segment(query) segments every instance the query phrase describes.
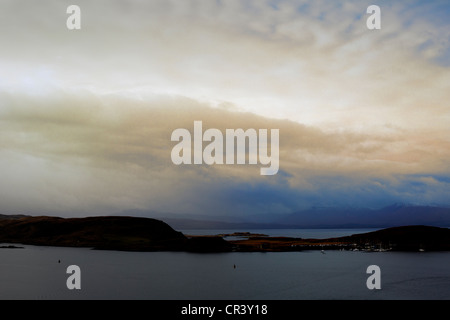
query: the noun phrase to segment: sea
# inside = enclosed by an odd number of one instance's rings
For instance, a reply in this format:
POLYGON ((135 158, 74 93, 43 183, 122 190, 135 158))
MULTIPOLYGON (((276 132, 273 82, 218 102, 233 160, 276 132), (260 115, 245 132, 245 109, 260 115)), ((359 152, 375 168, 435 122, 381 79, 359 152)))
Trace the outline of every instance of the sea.
MULTIPOLYGON (((450 252, 367 252, 361 251, 317 250, 293 252, 238 252, 216 253, 160 252, 133 252, 98 250, 87 248, 52 247, 14 244, 23 248, 0 248, 0 299, 5 300, 167 300, 403 300, 450 300, 450 252), (367 268, 374 265, 379 267, 379 288, 369 288, 368 281, 372 274, 367 268), (79 267, 78 279, 80 289, 69 289, 68 280, 73 274, 69 267, 74 265, 79 267)), ((286 236, 306 238, 325 238, 367 232, 377 229, 265 229, 261 230, 178 230, 188 235, 204 235, 231 234, 235 232, 247 232, 278 236, 286 236)))

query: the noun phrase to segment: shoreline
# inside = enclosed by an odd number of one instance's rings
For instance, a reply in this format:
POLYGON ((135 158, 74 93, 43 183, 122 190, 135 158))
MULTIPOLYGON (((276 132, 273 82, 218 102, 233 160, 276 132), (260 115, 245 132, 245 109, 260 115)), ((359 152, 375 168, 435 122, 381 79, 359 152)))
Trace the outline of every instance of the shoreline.
POLYGON ((0 219, 0 244, 11 245, 15 244, 66 247, 82 247, 100 250, 139 251, 177 251, 207 253, 222 252, 269 252, 317 250, 400 251, 450 251, 450 229, 446 228, 420 225, 394 227, 369 232, 322 239, 278 236, 271 236, 261 233, 245 231, 222 233, 213 236, 193 235, 188 235, 175 230, 166 223, 158 219, 123 216, 89 217, 85 218, 65 218, 40 216, 38 217, 25 217, 17 219, 0 219))

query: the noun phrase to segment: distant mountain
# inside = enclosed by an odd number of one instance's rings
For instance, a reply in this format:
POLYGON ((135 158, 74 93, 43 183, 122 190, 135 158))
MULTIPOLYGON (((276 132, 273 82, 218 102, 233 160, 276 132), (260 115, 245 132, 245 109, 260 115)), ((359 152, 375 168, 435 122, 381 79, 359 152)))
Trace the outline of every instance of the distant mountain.
POLYGON ((175 229, 233 229, 237 230, 250 229, 272 229, 295 228, 384 228, 409 225, 424 225, 440 227, 450 227, 450 208, 446 207, 432 206, 421 206, 410 204, 396 203, 380 209, 345 207, 314 207, 289 214, 272 214, 253 215, 237 219, 233 217, 229 217, 225 220, 220 217, 193 216, 187 215, 183 218, 179 216, 171 215, 167 217, 160 217, 175 229))
POLYGON ((0 214, 0 219, 18 219, 26 217, 30 217, 29 216, 25 215, 8 215, 0 214))
MULTIPOLYGON (((289 214, 270 214, 234 216, 216 216, 189 214, 179 214, 149 211, 145 210, 130 210, 121 212, 119 216, 148 217, 164 221, 171 227, 177 230, 200 229, 232 229, 237 230, 260 229, 307 228, 384 228, 409 225, 423 225, 441 227, 450 227, 450 207, 417 205, 402 203, 396 203, 380 209, 345 207, 314 207, 289 214)), ((31 216, 19 215, 0 215, 0 223, 4 220, 15 220, 31 216)))
POLYGON ((446 227, 450 226, 450 208, 434 206, 421 206, 397 203, 380 209, 358 208, 312 208, 287 215, 273 222, 280 224, 286 224, 299 226, 307 228, 318 227, 347 227, 378 227, 382 228, 409 225, 425 225, 441 227, 446 227))
POLYGON ((164 218, 164 221, 168 223, 171 227, 177 230, 182 230, 197 229, 201 230, 208 229, 225 229, 236 230, 259 229, 272 229, 277 228, 282 229, 288 227, 287 225, 283 224, 268 223, 248 222, 231 222, 208 220, 189 219, 171 218, 164 218))

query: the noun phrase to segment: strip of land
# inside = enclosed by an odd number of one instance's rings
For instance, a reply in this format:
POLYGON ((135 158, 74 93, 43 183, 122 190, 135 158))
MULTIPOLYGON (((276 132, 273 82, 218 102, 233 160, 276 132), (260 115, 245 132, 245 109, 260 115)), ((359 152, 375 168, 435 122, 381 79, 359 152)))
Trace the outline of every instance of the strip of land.
POLYGON ((175 230, 163 221, 154 219, 122 216, 108 216, 77 218, 66 218, 43 216, 36 217, 24 216, 1 216, 0 221, 0 244, 20 244, 75 247, 85 247, 102 250, 145 251, 234 252, 264 252, 314 250, 413 251, 423 251, 450 250, 450 229, 428 226, 406 226, 389 228, 367 233, 357 234, 342 237, 325 239, 310 239, 283 237, 272 237, 262 234, 253 234, 249 232, 245 232, 207 236, 189 236, 175 230), (230 236, 242 238, 235 240, 225 240, 230 236))

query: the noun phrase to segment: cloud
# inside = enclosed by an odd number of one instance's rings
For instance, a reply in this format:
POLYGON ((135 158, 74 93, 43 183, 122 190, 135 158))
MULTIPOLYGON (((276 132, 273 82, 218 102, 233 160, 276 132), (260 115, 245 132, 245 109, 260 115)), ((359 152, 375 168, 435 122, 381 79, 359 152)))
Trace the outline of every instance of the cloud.
POLYGON ((120 93, 145 98, 148 93, 181 95, 212 104, 228 103, 239 109, 268 117, 285 118, 312 125, 357 128, 371 126, 374 131, 388 124, 405 128, 422 126, 432 120, 437 128, 446 129, 449 71, 435 62, 449 54, 448 25, 445 21, 438 24, 431 13, 442 9, 437 1, 423 6, 419 2, 401 1, 391 2, 381 1, 383 29, 372 33, 365 26, 367 2, 293 1, 270 2, 258 1, 187 1, 182 4, 177 1, 122 2, 114 1, 79 2, 82 12, 82 29, 73 33, 65 28, 66 2, 27 3, 25 7, 19 2, 8 2, 1 18, 9 28, 0 33, 1 42, 15 44, 3 49, 0 70, 9 77, 0 81, 12 90, 43 91, 55 86, 64 90, 79 88, 102 93, 120 93))
POLYGON ((5 28, 0 29, 0 42, 9 44, 0 51, 0 170, 5 178, 0 185, 1 209, 15 211, 106 212, 135 208, 182 212, 202 212, 212 214, 235 212, 284 212, 312 204, 382 203, 397 198, 419 198, 423 201, 445 201, 444 185, 432 179, 448 175, 450 108, 448 58, 449 54, 447 6, 439 1, 379 1, 382 11, 382 29, 372 32, 365 27, 367 1, 163 1, 78 1, 82 14, 82 30, 69 32, 66 27, 68 1, 3 1, 0 19, 5 28), (170 162, 171 134, 176 127, 192 130, 193 120, 202 120, 205 128, 280 128, 280 173, 272 177, 260 177, 259 166, 175 166, 170 162), (423 187, 418 188, 418 176, 431 178, 421 181, 423 187))
POLYGON ((434 146, 417 139, 418 132, 393 131, 390 135, 358 134, 351 131, 332 132, 286 120, 271 119, 248 113, 237 112, 211 106, 185 97, 157 96, 147 101, 125 98, 119 95, 69 94, 62 92, 56 92, 47 97, 1 95, 1 101, 6 105, 1 112, 2 137, 0 141, 2 153, 1 171, 4 178, 2 186, 2 205, 4 210, 29 210, 33 211, 58 210, 65 212, 109 212, 133 208, 183 212, 241 212, 278 209, 284 211, 306 203, 315 202, 327 195, 335 200, 344 190, 358 188, 362 185, 372 185, 375 178, 388 180, 395 176, 431 172, 446 172, 445 160, 449 155, 437 141, 434 146), (260 165, 174 165, 169 157, 175 143, 170 140, 171 132, 178 128, 185 128, 192 132, 194 120, 203 120, 203 129, 216 128, 224 132, 228 128, 280 129, 280 172, 275 176, 261 176, 259 172, 260 165))

